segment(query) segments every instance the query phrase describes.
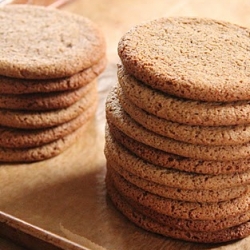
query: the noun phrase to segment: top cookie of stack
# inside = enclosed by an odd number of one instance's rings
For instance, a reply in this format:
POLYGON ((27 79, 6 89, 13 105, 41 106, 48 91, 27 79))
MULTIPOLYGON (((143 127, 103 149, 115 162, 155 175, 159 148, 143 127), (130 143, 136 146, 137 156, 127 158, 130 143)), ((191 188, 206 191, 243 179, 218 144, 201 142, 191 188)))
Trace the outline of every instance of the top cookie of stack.
POLYGON ((194 100, 218 102, 229 102, 241 100, 249 100, 250 87, 249 82, 250 69, 248 65, 249 41, 249 29, 225 22, 221 22, 209 19, 173 18, 167 20, 163 18, 134 28, 123 37, 119 43, 118 52, 124 66, 128 72, 139 80, 150 86, 175 96, 194 100))
POLYGON ((84 17, 61 11, 38 6, 20 5, 10 5, 0 8, 0 21, 1 25, 0 40, 0 122, 1 129, 0 142, 0 161, 33 161, 42 160, 57 155, 71 145, 85 128, 90 120, 94 115, 97 105, 97 97, 96 78, 106 67, 105 42, 102 32, 93 22, 84 17))
POLYGON ((106 104, 107 123, 105 153, 107 160, 107 174, 106 181, 108 193, 117 208, 134 223, 150 231, 171 237, 189 241, 213 243, 234 240, 250 235, 249 197, 250 171, 250 68, 248 63, 250 47, 250 30, 230 23, 207 19, 179 17, 177 18, 163 18, 136 26, 124 35, 119 42, 118 51, 122 64, 118 68, 118 85, 110 92, 106 104))

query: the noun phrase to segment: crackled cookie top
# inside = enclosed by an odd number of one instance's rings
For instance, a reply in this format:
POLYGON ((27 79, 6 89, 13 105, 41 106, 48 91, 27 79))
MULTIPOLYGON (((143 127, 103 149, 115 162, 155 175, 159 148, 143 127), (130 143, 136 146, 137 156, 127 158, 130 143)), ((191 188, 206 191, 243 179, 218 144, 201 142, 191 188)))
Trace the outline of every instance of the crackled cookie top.
POLYGON ((44 79, 64 77, 72 75, 92 66, 98 62, 105 54, 105 44, 103 36, 97 26, 89 20, 81 16, 49 8, 34 6, 11 5, 6 7, 0 8, 0 22, 1 26, 0 39, 0 75, 29 79, 44 79))
POLYGON ((162 18, 136 26, 126 33, 121 39, 118 46, 118 52, 123 64, 127 71, 138 79, 153 87, 177 96, 196 100, 213 101, 222 101, 224 102, 249 99, 250 84, 250 68, 249 63, 250 41, 249 39, 250 33, 249 29, 225 22, 208 19, 183 17, 181 18, 162 18))

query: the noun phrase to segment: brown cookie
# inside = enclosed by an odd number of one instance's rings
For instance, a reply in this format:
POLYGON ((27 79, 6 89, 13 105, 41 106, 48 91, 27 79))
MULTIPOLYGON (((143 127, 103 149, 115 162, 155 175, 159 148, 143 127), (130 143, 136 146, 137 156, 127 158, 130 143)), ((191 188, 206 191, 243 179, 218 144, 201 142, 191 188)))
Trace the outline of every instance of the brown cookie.
POLYGON ((249 158, 250 152, 250 143, 240 145, 218 146, 208 146, 198 145, 177 141, 172 139, 155 133, 146 129, 142 126, 136 122, 124 111, 119 102, 118 98, 114 95, 115 87, 109 94, 106 103, 106 115, 108 123, 112 123, 114 125, 120 130, 130 137, 136 140, 145 144, 164 151, 170 153, 201 160, 230 161, 249 158))
POLYGON ((174 122, 169 121, 151 114, 138 107, 126 98, 125 97, 121 88, 117 88, 117 91, 113 93, 117 95, 122 106, 126 113, 130 115, 133 119, 144 127, 154 132, 173 139, 190 143, 194 144, 207 145, 235 145, 250 142, 250 124, 243 125, 227 126, 219 126, 215 127, 207 126, 192 126, 174 122))
POLYGON ((208 203, 219 202, 233 199, 245 194, 250 191, 250 185, 245 185, 229 188, 214 190, 210 190, 202 189, 195 189, 191 190, 183 188, 177 188, 171 187, 147 180, 133 174, 127 171, 122 167, 118 165, 110 159, 109 160, 106 168, 110 168, 112 172, 116 175, 116 172, 129 182, 142 189, 149 192, 169 199, 173 199, 181 201, 208 203))
POLYGON ((162 18, 135 26, 122 37, 118 46, 118 52, 122 62, 129 73, 148 85, 166 92, 173 95, 190 99, 206 101, 218 101, 229 102, 239 100, 249 100, 249 94, 250 90, 249 83, 250 67, 246 62, 250 60, 249 53, 250 42, 249 39, 250 29, 225 22, 202 18, 178 17, 171 18, 162 18))
POLYGON ((136 156, 131 152, 115 141, 110 135, 106 133, 105 155, 107 159, 115 163, 122 168, 131 173, 143 179, 163 185, 176 188, 192 190, 213 190, 217 191, 221 189, 236 187, 244 185, 250 184, 250 171, 241 173, 225 174, 216 175, 200 174, 191 173, 172 169, 164 168, 147 162, 136 156))
POLYGON ((77 89, 86 85, 92 81, 101 73, 102 73, 105 68, 107 59, 104 57, 94 65, 80 72, 68 77, 59 78, 55 79, 34 80, 30 79, 21 79, 6 77, 0 75, 0 94, 19 94, 38 93, 42 93, 62 91, 77 89))
POLYGON ((51 127, 56 126, 69 121, 75 118, 79 115, 85 110, 92 105, 92 104, 97 98, 97 90, 95 85, 89 92, 78 101, 72 105, 67 108, 49 111, 17 111, 4 109, 0 109, 0 125, 9 127, 18 128, 31 129, 35 129, 51 127))
POLYGON ((97 26, 90 20, 82 16, 50 8, 41 7, 33 5, 8 5, 0 9, 0 23, 2 27, 0 37, 0 75, 19 78, 30 79, 43 79, 58 78, 70 76, 90 67, 96 63, 105 56, 105 43, 103 35, 97 26))
POLYGON ((72 105, 84 96, 86 96, 91 89, 93 89, 96 84, 96 81, 94 81, 78 89, 47 93, 36 93, 28 94, 10 95, 12 94, 4 95, 0 95, 0 108, 6 109, 21 110, 38 110, 42 111, 59 109, 66 108, 71 105, 72 105))
POLYGON ((90 120, 83 125, 79 128, 71 133, 55 141, 37 147, 17 149, 0 147, 0 162, 8 162, 12 163, 19 162, 34 162, 43 160, 51 158, 60 154, 68 148, 80 138, 86 130, 90 122, 90 120))
POLYGON ((188 230, 183 230, 177 229, 169 225, 160 223, 146 216, 141 213, 135 208, 128 204, 121 194, 117 191, 112 182, 112 178, 106 177, 106 185, 108 194, 116 208, 127 218, 138 226, 142 228, 151 232, 157 233, 167 237, 171 237, 177 239, 195 242, 212 243, 226 242, 243 238, 250 234, 250 223, 246 222, 236 226, 212 232, 200 232, 188 230))
POLYGON ((30 130, 24 129, 17 129, 5 127, 0 127, 0 147, 9 148, 20 148, 37 147, 51 142, 59 139, 71 133, 79 128, 89 121, 94 115, 96 110, 97 104, 97 99, 95 102, 78 116, 74 119, 60 125, 42 129, 34 129, 30 130))
POLYGON ((142 109, 158 117, 174 122, 191 125, 212 126, 222 126, 237 125, 250 124, 250 108, 249 101, 242 101, 225 103, 215 102, 209 102, 193 101, 188 99, 184 99, 169 95, 163 92, 153 89, 137 80, 126 72, 122 66, 118 66, 118 77, 119 83, 122 88, 125 95, 129 100, 142 109))
POLYGON ((115 140, 139 157, 149 162, 162 167, 201 174, 209 174, 213 175, 224 174, 241 173, 250 170, 250 159, 244 159, 236 161, 209 161, 197 160, 183 157, 165 152, 146 145, 135 140, 129 137, 114 126, 110 124, 107 129, 106 133, 110 133, 115 140))
MULTIPOLYGON (((121 198, 123 199, 138 211, 146 216, 150 217, 158 222, 181 230, 194 231, 209 231, 207 232, 220 230, 241 224, 250 220, 250 210, 242 214, 218 220, 193 220, 174 218, 157 212, 134 201, 130 199, 127 199, 124 197, 121 198)), ((107 169, 107 178, 115 178, 116 173, 108 162, 107 169)))
POLYGON ((112 179, 114 185, 121 195, 155 211, 161 214, 164 214, 176 218, 186 219, 193 220, 216 220, 226 218, 231 216, 235 216, 243 214, 249 210, 250 201, 249 192, 237 198, 231 200, 214 203, 204 203, 192 202, 180 201, 172 199, 168 199, 151 193, 137 187, 131 183, 127 181, 120 175, 116 175, 116 177, 112 179))

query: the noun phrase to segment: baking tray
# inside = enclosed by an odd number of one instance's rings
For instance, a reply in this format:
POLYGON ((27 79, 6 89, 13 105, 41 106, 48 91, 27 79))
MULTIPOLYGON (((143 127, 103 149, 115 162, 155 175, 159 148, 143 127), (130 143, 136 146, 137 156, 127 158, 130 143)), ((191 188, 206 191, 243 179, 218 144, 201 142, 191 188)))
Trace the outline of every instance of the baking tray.
POLYGON ((106 170, 106 163, 103 151, 105 141, 104 140, 105 114, 104 110, 106 97, 110 89, 116 82, 116 64, 109 64, 106 71, 98 78, 99 106, 95 118, 84 135, 71 147, 59 156, 38 163, 22 164, 1 164, 0 169, 0 234, 18 244, 26 249, 49 250, 65 249, 70 250, 85 250, 89 249, 96 250, 103 249, 136 250, 141 249, 146 250, 159 249, 178 250, 183 249, 187 250, 214 249, 226 250, 239 249, 249 249, 250 243, 250 237, 228 244, 213 245, 189 243, 164 237, 144 231, 131 223, 115 209, 107 196, 104 181, 106 170))

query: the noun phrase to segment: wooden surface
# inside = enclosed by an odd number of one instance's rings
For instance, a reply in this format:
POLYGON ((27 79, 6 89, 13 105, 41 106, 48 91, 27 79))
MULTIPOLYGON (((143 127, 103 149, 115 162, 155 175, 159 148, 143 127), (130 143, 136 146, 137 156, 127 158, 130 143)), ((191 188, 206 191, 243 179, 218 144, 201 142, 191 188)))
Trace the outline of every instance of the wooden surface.
MULTIPOLYGON (((250 1, 237 0, 158 0, 154 1, 148 0, 75 0, 61 7, 61 9, 86 16, 98 24, 103 31, 107 42, 107 54, 109 62, 107 69, 99 79, 98 85, 100 96, 99 108, 96 117, 85 136, 79 139, 78 143, 61 155, 55 158, 35 164, 11 165, 0 165, 0 211, 19 219, 26 223, 24 229, 30 233, 64 249, 82 249, 86 247, 93 250, 104 249, 134 250, 161 249, 177 250, 182 249, 214 249, 218 250, 249 249, 250 242, 249 238, 230 244, 215 246, 188 243, 176 240, 168 239, 143 231, 130 223, 113 208, 106 196, 104 181, 105 171, 105 159, 103 154, 105 117, 104 112, 105 99, 109 90, 116 82, 116 65, 119 61, 117 54, 117 44, 123 33, 133 26, 142 22, 163 16, 190 16, 209 17, 233 22, 242 25, 250 27, 250 1), (59 237, 53 237, 54 233, 59 237)), ((11 241, 0 239, 0 249, 13 250, 22 250, 23 248, 16 246, 11 241)), ((15 220, 12 227, 21 228, 23 224, 15 220)), ((4 215, 0 215, 0 222, 6 223, 4 215)), ((28 246, 31 241, 23 242, 28 246)))

